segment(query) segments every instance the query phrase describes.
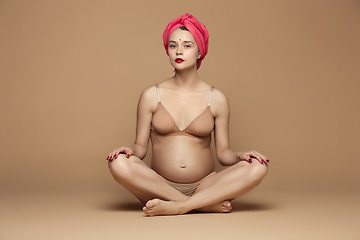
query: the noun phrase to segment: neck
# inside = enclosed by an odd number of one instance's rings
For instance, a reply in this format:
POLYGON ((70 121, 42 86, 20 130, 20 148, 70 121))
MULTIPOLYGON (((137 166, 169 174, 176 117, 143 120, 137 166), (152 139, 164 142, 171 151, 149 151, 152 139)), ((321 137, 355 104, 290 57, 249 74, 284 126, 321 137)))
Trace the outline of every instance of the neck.
POLYGON ((196 85, 202 80, 200 80, 195 64, 195 68, 179 70, 176 70, 175 74, 173 78, 175 80, 175 84, 180 88, 185 89, 193 89, 195 85, 196 85))

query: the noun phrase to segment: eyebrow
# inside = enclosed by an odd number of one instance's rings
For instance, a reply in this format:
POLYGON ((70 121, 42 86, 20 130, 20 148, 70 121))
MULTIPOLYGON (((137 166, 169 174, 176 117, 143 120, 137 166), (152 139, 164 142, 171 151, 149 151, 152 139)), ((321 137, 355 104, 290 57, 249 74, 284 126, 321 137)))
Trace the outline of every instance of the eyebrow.
MULTIPOLYGON (((194 43, 191 41, 183 41, 181 42, 190 43, 194 43)), ((174 42, 172 43, 176 43, 176 41, 170 40, 169 43, 174 42)))

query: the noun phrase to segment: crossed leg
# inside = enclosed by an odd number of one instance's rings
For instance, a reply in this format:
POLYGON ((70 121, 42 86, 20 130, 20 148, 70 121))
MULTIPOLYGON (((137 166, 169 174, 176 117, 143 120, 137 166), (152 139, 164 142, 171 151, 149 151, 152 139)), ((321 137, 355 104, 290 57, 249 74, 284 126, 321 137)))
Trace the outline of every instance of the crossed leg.
POLYGON ((246 193, 258 185, 265 176, 267 172, 267 165, 259 163, 258 161, 254 161, 251 163, 241 161, 217 173, 210 176, 204 180, 196 191, 191 197, 184 200, 176 201, 166 201, 156 198, 148 201, 143 209, 146 215, 150 216, 159 215, 166 215, 183 214, 194 209, 203 208, 227 199, 233 199, 246 193))
MULTIPOLYGON (((168 201, 175 201, 177 202, 184 201, 190 198, 168 184, 168 182, 160 175, 150 168, 140 159, 134 156, 126 158, 124 154, 120 154, 117 159, 108 162, 110 171, 116 181, 118 182, 133 194, 145 205, 149 200, 156 199, 168 201)), ((199 211, 220 212, 229 212, 231 209, 231 203, 223 200, 204 207, 206 208, 195 208, 199 211)))

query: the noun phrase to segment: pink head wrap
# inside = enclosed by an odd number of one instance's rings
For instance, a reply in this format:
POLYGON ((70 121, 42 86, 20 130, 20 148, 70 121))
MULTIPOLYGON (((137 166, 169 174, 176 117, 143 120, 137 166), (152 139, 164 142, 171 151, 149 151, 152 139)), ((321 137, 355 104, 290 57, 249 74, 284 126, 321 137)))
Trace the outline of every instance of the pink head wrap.
POLYGON ((201 56, 198 60, 197 64, 197 68, 198 70, 200 66, 202 61, 205 57, 207 53, 208 48, 208 44, 209 34, 205 26, 201 23, 193 16, 191 14, 185 13, 168 24, 163 34, 163 41, 164 45, 167 55, 169 55, 168 50, 168 39, 172 32, 181 26, 185 26, 187 28, 194 38, 198 46, 201 56))

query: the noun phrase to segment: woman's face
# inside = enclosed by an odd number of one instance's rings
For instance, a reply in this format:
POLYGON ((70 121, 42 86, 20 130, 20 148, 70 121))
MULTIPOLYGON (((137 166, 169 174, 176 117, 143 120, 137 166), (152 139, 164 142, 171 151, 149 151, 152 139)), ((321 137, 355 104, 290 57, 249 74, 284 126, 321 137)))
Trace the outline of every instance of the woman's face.
POLYGON ((189 31, 183 30, 178 28, 172 32, 172 33, 169 37, 168 47, 168 51, 170 62, 175 69, 180 70, 193 67, 196 69, 197 63, 197 59, 201 58, 198 48, 197 44, 192 35, 189 31), (185 61, 176 61, 177 58, 180 58, 185 61))

